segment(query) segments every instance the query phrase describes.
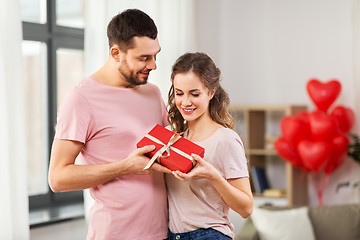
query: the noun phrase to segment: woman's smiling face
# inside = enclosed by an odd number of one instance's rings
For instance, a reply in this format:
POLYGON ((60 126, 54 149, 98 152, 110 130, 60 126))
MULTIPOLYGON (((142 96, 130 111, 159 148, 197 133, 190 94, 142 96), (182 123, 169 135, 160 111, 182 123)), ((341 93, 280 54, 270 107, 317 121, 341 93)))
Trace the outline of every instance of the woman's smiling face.
POLYGON ((190 71, 190 72, 176 74, 173 81, 175 96, 175 103, 177 108, 180 112, 184 119, 189 123, 193 121, 198 120, 205 117, 209 117, 209 101, 211 100, 212 96, 209 91, 204 85, 201 80, 197 75, 190 71))

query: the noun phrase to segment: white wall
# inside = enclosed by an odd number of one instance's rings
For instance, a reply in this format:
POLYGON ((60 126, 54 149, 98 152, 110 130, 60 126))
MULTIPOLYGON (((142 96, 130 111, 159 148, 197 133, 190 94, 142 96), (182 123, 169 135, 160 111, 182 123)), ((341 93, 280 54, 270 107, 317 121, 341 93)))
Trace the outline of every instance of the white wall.
MULTIPOLYGON (((336 78, 342 83, 342 90, 338 99, 334 104, 343 104, 352 108, 360 119, 360 109, 355 109, 357 97, 355 90, 359 90, 359 85, 355 80, 352 13, 353 15, 353 0, 274 0, 270 1, 266 0, 197 0, 195 4, 198 51, 203 51, 208 53, 222 70, 223 78, 222 84, 229 93, 232 104, 306 104, 311 111, 315 108, 306 92, 306 84, 309 79, 315 77, 322 81, 326 81, 336 78)), ((350 185, 360 180, 360 166, 348 158, 345 164, 332 175, 328 186, 324 194, 324 204, 331 204, 355 202, 360 202, 360 188, 344 187, 339 192, 335 191, 338 184, 350 181, 350 185)), ((310 204, 317 205, 316 197, 310 186, 310 204)))
POLYGON ((229 0, 225 1, 215 0, 199 0, 196 7, 198 26, 199 50, 208 52, 215 60, 221 68, 223 73, 223 84, 229 92, 233 103, 244 104, 279 104, 288 103, 312 105, 306 92, 305 85, 309 78, 316 77, 323 81, 327 81, 332 78, 336 78, 341 81, 343 89, 338 102, 352 105, 354 96, 352 91, 353 81, 353 71, 351 7, 352 0, 300 0, 291 1, 283 0, 274 0, 270 1, 262 0, 251 1, 243 0, 229 0))

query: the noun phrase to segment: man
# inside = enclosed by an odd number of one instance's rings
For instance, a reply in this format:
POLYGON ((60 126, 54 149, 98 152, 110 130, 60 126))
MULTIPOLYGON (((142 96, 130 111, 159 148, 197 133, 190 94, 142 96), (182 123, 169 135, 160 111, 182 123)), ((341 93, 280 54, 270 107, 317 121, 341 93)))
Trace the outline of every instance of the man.
POLYGON ((135 9, 129 9, 114 17, 108 25, 107 32, 110 47, 109 56, 105 64, 91 76, 84 80, 69 93, 59 109, 55 137, 52 148, 49 172, 49 184, 54 192, 77 190, 90 188, 90 192, 95 201, 90 211, 90 221, 87 239, 109 240, 114 239, 128 239, 155 240, 167 238, 167 202, 163 174, 172 172, 159 164, 155 164, 148 170, 143 170, 149 160, 144 154, 153 150, 155 146, 146 146, 142 148, 136 149, 136 143, 156 124, 167 125, 167 116, 166 109, 158 88, 147 81, 150 71, 156 69, 156 56, 160 50, 157 34, 157 29, 152 19, 142 11, 135 9), (75 160, 80 152, 84 164, 75 166, 75 160))

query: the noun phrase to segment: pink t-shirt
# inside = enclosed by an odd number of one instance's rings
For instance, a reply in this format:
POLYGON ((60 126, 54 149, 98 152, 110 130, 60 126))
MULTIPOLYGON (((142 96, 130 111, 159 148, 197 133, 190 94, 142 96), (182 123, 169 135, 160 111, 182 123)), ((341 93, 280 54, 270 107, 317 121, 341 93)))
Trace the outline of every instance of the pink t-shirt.
MULTIPOLYGON (((59 109, 56 130, 55 138, 79 141, 84 144, 81 152, 83 164, 99 164, 112 162, 123 159, 136 149, 136 143, 157 124, 167 126, 166 109, 159 90, 156 86, 150 83, 134 88, 119 88, 106 85, 92 78, 87 78, 74 88, 68 95, 59 109)), ((166 238, 168 231, 168 214, 166 192, 163 173, 155 173, 151 175, 124 175, 111 182, 90 189, 90 193, 96 201, 90 211, 90 221, 87 239, 108 240, 115 239, 130 240, 157 240, 166 238)))
MULTIPOLYGON (((168 191, 169 213, 169 229, 174 233, 181 233, 203 228, 212 228, 221 232, 230 237, 234 238, 234 228, 228 217, 229 213, 229 208, 220 195, 210 182, 205 179, 198 179, 186 181, 180 181, 170 174, 166 174, 165 178, 168 191)), ((226 179, 230 179, 248 177, 247 161, 241 139, 236 132, 227 128, 220 128, 206 140, 196 143, 205 148, 204 160, 210 162, 221 174, 226 179)), ((183 137, 186 137, 186 131, 183 137)))

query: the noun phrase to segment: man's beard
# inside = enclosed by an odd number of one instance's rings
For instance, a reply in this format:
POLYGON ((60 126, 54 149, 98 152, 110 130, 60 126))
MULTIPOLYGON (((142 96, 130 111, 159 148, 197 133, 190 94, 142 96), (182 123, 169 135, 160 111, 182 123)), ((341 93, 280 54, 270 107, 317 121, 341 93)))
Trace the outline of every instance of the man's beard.
POLYGON ((131 73, 127 74, 123 72, 120 73, 124 76, 124 77, 128 83, 134 86, 143 85, 147 83, 148 77, 146 77, 142 80, 139 79, 136 75, 137 74, 131 73))
MULTIPOLYGON (((134 86, 143 85, 147 83, 148 77, 144 77, 143 80, 140 80, 137 75, 137 74, 130 71, 128 67, 126 62, 125 61, 124 65, 120 66, 118 70, 119 70, 120 73, 131 86, 134 86)), ((148 70, 149 73, 152 70, 148 70)))

